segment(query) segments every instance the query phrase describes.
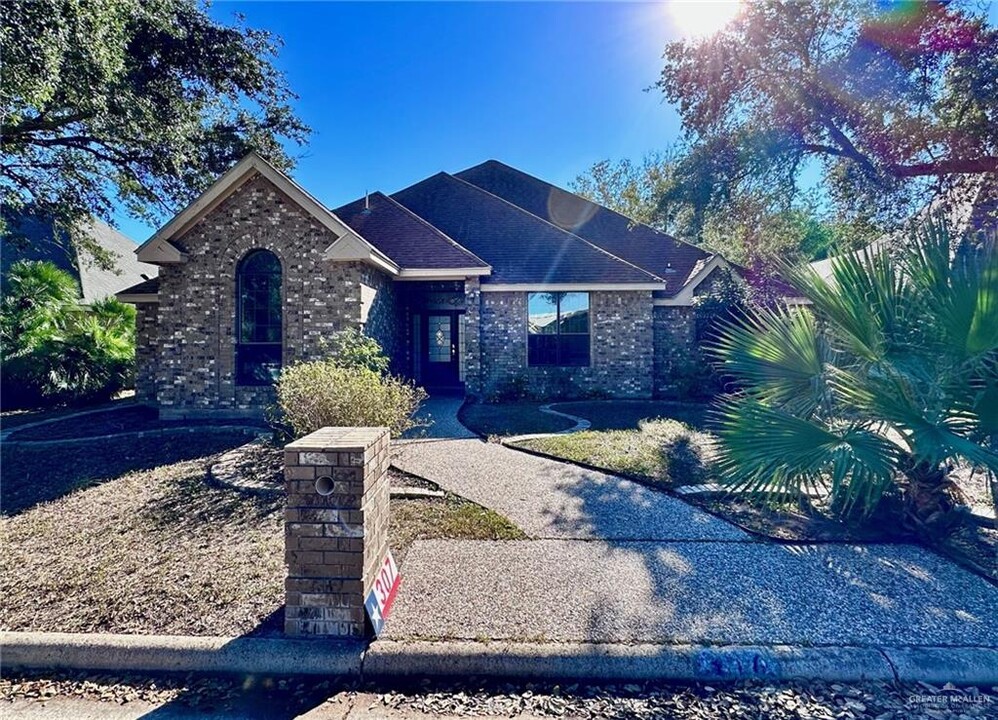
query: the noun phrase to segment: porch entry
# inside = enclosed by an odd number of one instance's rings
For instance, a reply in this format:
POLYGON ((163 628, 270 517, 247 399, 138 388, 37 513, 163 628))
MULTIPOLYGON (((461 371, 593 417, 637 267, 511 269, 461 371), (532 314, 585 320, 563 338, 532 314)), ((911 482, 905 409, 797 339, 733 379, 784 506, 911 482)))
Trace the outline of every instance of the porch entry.
POLYGON ((445 389, 450 388, 457 389, 463 386, 464 312, 432 310, 413 316, 414 358, 414 374, 418 382, 429 388, 445 389))

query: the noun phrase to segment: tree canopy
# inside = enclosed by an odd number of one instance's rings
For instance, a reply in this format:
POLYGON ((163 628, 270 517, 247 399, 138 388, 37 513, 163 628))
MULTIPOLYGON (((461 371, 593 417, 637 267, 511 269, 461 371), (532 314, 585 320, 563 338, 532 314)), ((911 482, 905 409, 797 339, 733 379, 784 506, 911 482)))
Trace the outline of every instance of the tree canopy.
POLYGON ((931 193, 944 189, 965 174, 998 171, 998 32, 988 24, 985 7, 967 2, 876 2, 872 0, 764 0, 745 4, 736 19, 714 36, 670 42, 665 51, 665 64, 657 87, 679 112, 690 149, 676 169, 682 181, 663 197, 665 203, 696 200, 703 206, 727 202, 746 192, 755 192, 777 206, 798 191, 803 172, 817 170, 830 200, 854 217, 897 218, 910 214, 931 193))
POLYGON ((0 43, 3 49, 3 71, 0 75, 0 109, 3 126, 0 141, 0 198, 9 232, 12 218, 24 212, 51 218, 69 233, 82 251, 105 265, 111 260, 82 233, 73 232, 91 214, 113 224, 113 209, 119 204, 136 217, 154 221, 175 213, 248 151, 256 150, 284 169, 292 163, 283 145, 304 142, 309 130, 292 110, 293 93, 273 63, 280 41, 268 32, 214 21, 199 0, 9 0, 0 4, 0 43))

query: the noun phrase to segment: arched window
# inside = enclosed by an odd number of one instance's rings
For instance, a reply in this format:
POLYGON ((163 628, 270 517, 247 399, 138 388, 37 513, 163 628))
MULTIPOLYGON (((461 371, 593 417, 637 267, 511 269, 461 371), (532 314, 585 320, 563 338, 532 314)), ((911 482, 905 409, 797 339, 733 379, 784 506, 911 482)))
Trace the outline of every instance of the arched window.
POLYGON ((276 380, 282 365, 282 277, 280 261, 274 253, 264 250, 254 250, 244 257, 238 266, 237 277, 236 380, 238 385, 269 385, 276 380))

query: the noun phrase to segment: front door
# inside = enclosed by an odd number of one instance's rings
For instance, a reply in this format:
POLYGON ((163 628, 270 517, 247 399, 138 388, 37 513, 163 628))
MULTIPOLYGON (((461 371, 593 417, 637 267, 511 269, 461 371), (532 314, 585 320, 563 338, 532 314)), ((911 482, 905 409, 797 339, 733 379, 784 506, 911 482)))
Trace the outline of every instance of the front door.
POLYGON ((459 313, 452 312, 427 313, 423 349, 423 383, 429 387, 453 387, 459 385, 459 313))

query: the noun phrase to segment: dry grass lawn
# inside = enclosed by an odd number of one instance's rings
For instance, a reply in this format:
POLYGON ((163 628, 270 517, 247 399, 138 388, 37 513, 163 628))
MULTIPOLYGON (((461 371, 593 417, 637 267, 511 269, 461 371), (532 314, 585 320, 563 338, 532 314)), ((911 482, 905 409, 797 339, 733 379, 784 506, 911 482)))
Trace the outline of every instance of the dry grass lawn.
MULTIPOLYGON (((247 442, 244 435, 208 433, 197 435, 50 447, 5 446, 2 450, 2 514, 0 528, 0 630, 151 634, 230 635, 282 632, 284 579, 283 494, 259 495, 213 486, 206 481, 207 468, 220 453, 247 442)), ((424 538, 515 539, 524 535, 503 517, 461 498, 449 495, 440 499, 393 500, 390 533, 395 558, 400 564, 414 540, 424 538)))

